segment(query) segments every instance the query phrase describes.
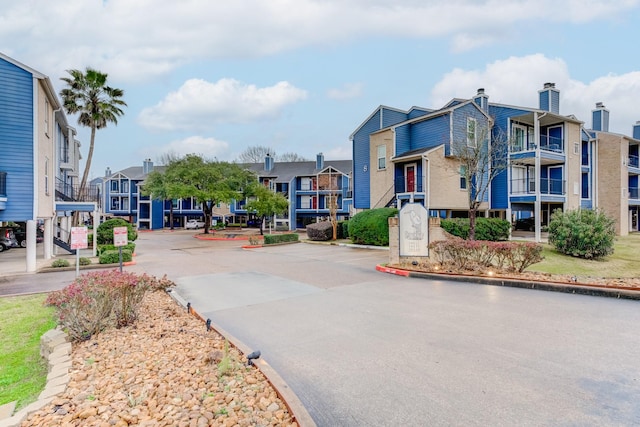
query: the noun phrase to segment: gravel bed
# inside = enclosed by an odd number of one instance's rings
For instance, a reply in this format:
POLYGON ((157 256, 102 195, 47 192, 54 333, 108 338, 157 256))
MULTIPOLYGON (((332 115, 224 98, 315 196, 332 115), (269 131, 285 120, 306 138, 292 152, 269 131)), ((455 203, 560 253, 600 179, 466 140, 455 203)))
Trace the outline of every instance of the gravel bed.
POLYGON ((146 294, 139 312, 139 317, 134 325, 120 329, 109 329, 84 342, 73 344, 70 380, 64 393, 60 394, 48 405, 28 417, 20 426, 96 426, 101 427, 148 426, 194 427, 217 426, 297 426, 292 416, 271 385, 257 368, 246 364, 246 358, 214 331, 207 331, 203 322, 188 313, 163 292, 155 292, 146 294))

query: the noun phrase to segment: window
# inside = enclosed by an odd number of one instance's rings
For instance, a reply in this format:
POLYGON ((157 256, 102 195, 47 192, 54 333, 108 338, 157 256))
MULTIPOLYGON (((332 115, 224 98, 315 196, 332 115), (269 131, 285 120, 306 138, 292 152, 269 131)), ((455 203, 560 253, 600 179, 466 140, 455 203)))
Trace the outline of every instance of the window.
POLYGON ((466 190, 467 188, 466 168, 466 167, 461 165, 459 170, 460 178, 460 189, 462 190, 466 190))
POLYGON ((171 201, 173 209, 178 209, 178 199, 172 199, 171 201))
POLYGON ((129 208, 129 198, 127 197, 123 197, 122 200, 122 208, 126 210, 130 209, 129 208))
POLYGON ((121 192, 123 193, 127 193, 128 191, 128 182, 127 180, 123 180, 121 184, 121 192))
POLYGON ((45 194, 49 196, 49 160, 46 156, 45 158, 44 169, 44 176, 45 194))
POLYGON ((301 188, 299 188, 303 191, 307 191, 311 190, 312 185, 312 181, 311 178, 307 177, 303 177, 305 178, 301 178, 301 188))
POLYGON ((527 149, 527 145, 526 136, 527 135, 525 127, 520 125, 513 125, 512 130, 512 139, 511 150, 515 152, 522 151, 527 149))
POLYGON ((45 100, 45 108, 44 119, 45 129, 45 133, 48 137, 50 131, 49 126, 49 114, 50 108, 48 100, 45 100))
POLYGON ((575 155, 579 155, 580 153, 580 146, 578 142, 574 142, 574 150, 573 150, 575 155))
POLYGON ((377 147, 377 156, 378 170, 382 170, 386 169, 386 145, 380 145, 378 146, 377 147))
POLYGON ((117 197, 112 197, 111 200, 111 209, 114 210, 120 210, 120 199, 117 197))
POLYGON ((111 180, 111 191, 114 192, 118 192, 119 184, 118 186, 119 182, 116 180, 111 180))
POLYGON ((475 118, 467 118, 467 145, 470 147, 476 147, 477 145, 477 122, 475 118))

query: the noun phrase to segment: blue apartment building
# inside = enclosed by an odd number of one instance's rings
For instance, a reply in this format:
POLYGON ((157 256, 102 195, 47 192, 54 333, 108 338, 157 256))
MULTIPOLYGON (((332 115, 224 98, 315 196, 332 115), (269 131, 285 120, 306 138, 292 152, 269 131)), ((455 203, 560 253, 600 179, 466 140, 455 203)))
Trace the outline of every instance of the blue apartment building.
MULTIPOLYGON (((264 163, 248 164, 241 165, 256 174, 261 184, 269 187, 272 191, 281 193, 289 200, 289 209, 287 213, 273 218, 277 229, 295 230, 297 228, 304 228, 310 223, 329 218, 329 209, 328 202, 333 195, 337 196, 338 211, 337 216, 339 220, 344 220, 349 218, 352 203, 351 174, 352 162, 348 160, 326 160, 321 152, 316 157, 316 161, 294 162, 275 162, 273 158, 267 155, 264 163)), ((247 212, 245 208, 246 200, 233 202, 230 210, 233 215, 242 219, 252 219, 251 212, 247 212)))
POLYGON ((484 89, 479 89, 476 95, 468 99, 454 99, 439 109, 413 107, 407 111, 380 105, 356 129, 351 136, 353 155, 353 206, 356 211, 384 206, 400 206, 408 201, 423 203, 429 210, 431 215, 445 218, 467 216, 468 208, 467 184, 453 149, 457 144, 480 144, 488 150, 500 150, 508 166, 496 176, 482 201, 481 210, 484 215, 504 218, 513 221, 520 218, 535 217, 535 238, 540 239, 541 228, 548 223, 551 214, 555 209, 602 208, 615 216, 620 234, 638 230, 638 136, 640 126, 636 124, 632 138, 608 133, 608 113, 599 106, 593 111, 594 130, 585 129, 584 123, 575 117, 560 114, 560 92, 553 83, 546 83, 538 92, 539 106, 525 107, 491 103, 484 89), (615 182, 619 201, 608 200, 607 189, 615 182), (621 166, 616 156, 625 160, 621 166), (615 176, 605 177, 611 170, 615 176))
POLYGON ((28 66, 0 53, 0 144, 3 154, 0 158, 0 222, 27 222, 27 271, 35 271, 36 253, 36 225, 41 224, 44 229, 44 260, 54 256, 54 242, 64 247, 70 231, 72 213, 77 212, 97 212, 98 202, 91 186, 81 194, 78 190, 78 165, 80 157, 80 142, 75 138, 76 132, 69 124, 49 77, 28 66))

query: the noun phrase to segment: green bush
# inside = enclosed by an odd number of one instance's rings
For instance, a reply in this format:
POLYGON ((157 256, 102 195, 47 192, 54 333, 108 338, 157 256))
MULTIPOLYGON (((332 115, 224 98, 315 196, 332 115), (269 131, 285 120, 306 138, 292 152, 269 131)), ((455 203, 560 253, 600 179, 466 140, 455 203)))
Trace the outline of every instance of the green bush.
POLYGON ((597 259, 614 253, 615 222, 603 212, 595 210, 574 210, 563 212, 558 209, 552 214, 549 226, 549 241, 559 252, 576 257, 588 259, 597 259))
MULTIPOLYGON (((118 251, 118 247, 112 244, 105 244, 103 245, 99 245, 97 251, 98 256, 107 251, 114 251, 112 250, 118 251)), ((128 250, 132 253, 135 253, 135 247, 136 247, 135 243, 131 242, 130 241, 127 245, 123 246, 122 247, 123 250, 128 250)))
POLYGON ((380 246, 388 246, 389 240, 388 218, 397 215, 398 210, 394 208, 382 208, 376 209, 366 210, 357 214, 349 221, 348 230, 348 234, 353 243, 380 246))
POLYGON ((347 220, 343 221, 339 221, 338 223, 337 230, 337 239, 345 239, 349 238, 349 233, 348 231, 349 221, 347 220))
POLYGON ((55 268, 69 267, 70 264, 68 260, 64 259, 57 259, 52 262, 51 266, 55 268))
POLYGON ((80 257, 79 260, 79 265, 84 266, 92 264, 91 259, 84 257, 80 257))
POLYGON ((265 245, 281 243, 292 242, 298 242, 299 238, 298 234, 294 233, 287 234, 264 235, 264 243, 265 245))
MULTIPOLYGON (((493 218, 477 217, 476 219, 475 240, 497 241, 508 240, 511 227, 509 221, 498 218, 493 218)), ((455 218, 453 219, 443 219, 440 226, 446 231, 453 235, 464 239, 468 239, 469 233, 469 218, 455 218)))
MULTIPOLYGON (((99 264, 110 264, 119 263, 119 250, 110 250, 108 251, 104 251, 100 254, 99 259, 99 264)), ((132 254, 130 250, 124 249, 122 251, 122 258, 123 262, 128 262, 132 261, 132 254)))
POLYGON ((137 233, 134 228, 132 224, 121 218, 112 218, 102 223, 98 226, 97 233, 97 244, 113 244, 113 228, 118 227, 126 226, 128 229, 128 242, 134 242, 137 238, 137 233))

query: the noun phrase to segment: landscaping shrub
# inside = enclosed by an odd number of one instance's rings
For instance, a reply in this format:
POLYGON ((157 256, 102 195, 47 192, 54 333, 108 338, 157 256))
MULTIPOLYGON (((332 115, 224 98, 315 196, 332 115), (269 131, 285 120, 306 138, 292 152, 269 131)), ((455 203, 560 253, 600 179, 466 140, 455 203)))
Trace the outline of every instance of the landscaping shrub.
POLYGON ((91 259, 84 257, 80 257, 79 260, 79 265, 83 266, 90 265, 91 263, 91 259))
POLYGON ((348 231, 349 221, 347 220, 343 221, 339 221, 338 223, 337 230, 337 238, 340 239, 345 239, 349 238, 349 233, 348 231))
MULTIPOLYGON (((103 245, 99 245, 97 251, 98 256, 107 251, 114 251, 112 250, 118 251, 118 247, 112 244, 105 244, 103 245)), ((126 245, 121 247, 124 250, 128 250, 132 253, 136 252, 135 251, 136 244, 132 242, 130 242, 126 245)))
POLYGON ((128 235, 127 237, 129 242, 135 241, 137 238, 137 233, 134 228, 132 224, 121 218, 112 218, 100 224, 97 229, 97 244, 113 244, 113 228, 118 227, 126 226, 128 229, 128 235))
MULTIPOLYGON (((478 217, 476 219, 475 240, 498 241, 508 240, 511 227, 510 222, 499 218, 492 218, 478 217)), ((441 227, 446 231, 453 235, 464 239, 468 239, 469 233, 469 218, 455 218, 453 219, 445 219, 441 220, 441 227)))
POLYGON ((581 209, 564 212, 558 209, 552 214, 549 226, 549 241, 559 252, 576 257, 588 259, 597 259, 614 253, 615 228, 615 222, 602 211, 581 209))
POLYGON ((279 243, 294 242, 299 241, 298 234, 294 233, 290 233, 288 234, 280 234, 268 235, 264 235, 264 244, 266 245, 279 243))
POLYGON ((55 268, 68 267, 69 267, 70 264, 68 260, 64 259, 57 259, 52 262, 51 266, 55 268))
MULTIPOLYGON (((110 250, 108 251, 104 251, 100 254, 99 259, 99 264, 108 264, 119 263, 119 250, 110 250)), ((123 248, 122 253, 122 258, 123 262, 128 262, 132 261, 132 252, 123 248)))
POLYGON ((542 260, 542 246, 538 244, 529 242, 502 242, 480 241, 470 241, 457 238, 433 242, 429 246, 433 258, 443 266, 450 265, 456 270, 467 271, 483 270, 490 267, 500 270, 521 273, 528 267, 542 260))
POLYGON ((397 215, 398 210, 394 208, 382 208, 376 209, 366 210, 357 214, 349 220, 348 230, 348 234, 353 243, 381 246, 388 246, 389 240, 388 218, 397 215))
POLYGON ((111 271, 93 272, 85 274, 75 279, 73 283, 59 291, 50 292, 45 303, 56 308, 59 324, 63 326, 73 341, 80 341, 85 340, 109 326, 122 327, 132 324, 137 317, 139 305, 145 293, 149 291, 160 290, 175 285, 165 277, 160 279, 151 276, 113 270, 111 271))
POLYGON ((323 222, 319 222, 307 225, 306 229, 306 233, 309 239, 313 241, 325 241, 332 240, 333 236, 333 228, 330 222, 326 221, 321 221, 323 222))

